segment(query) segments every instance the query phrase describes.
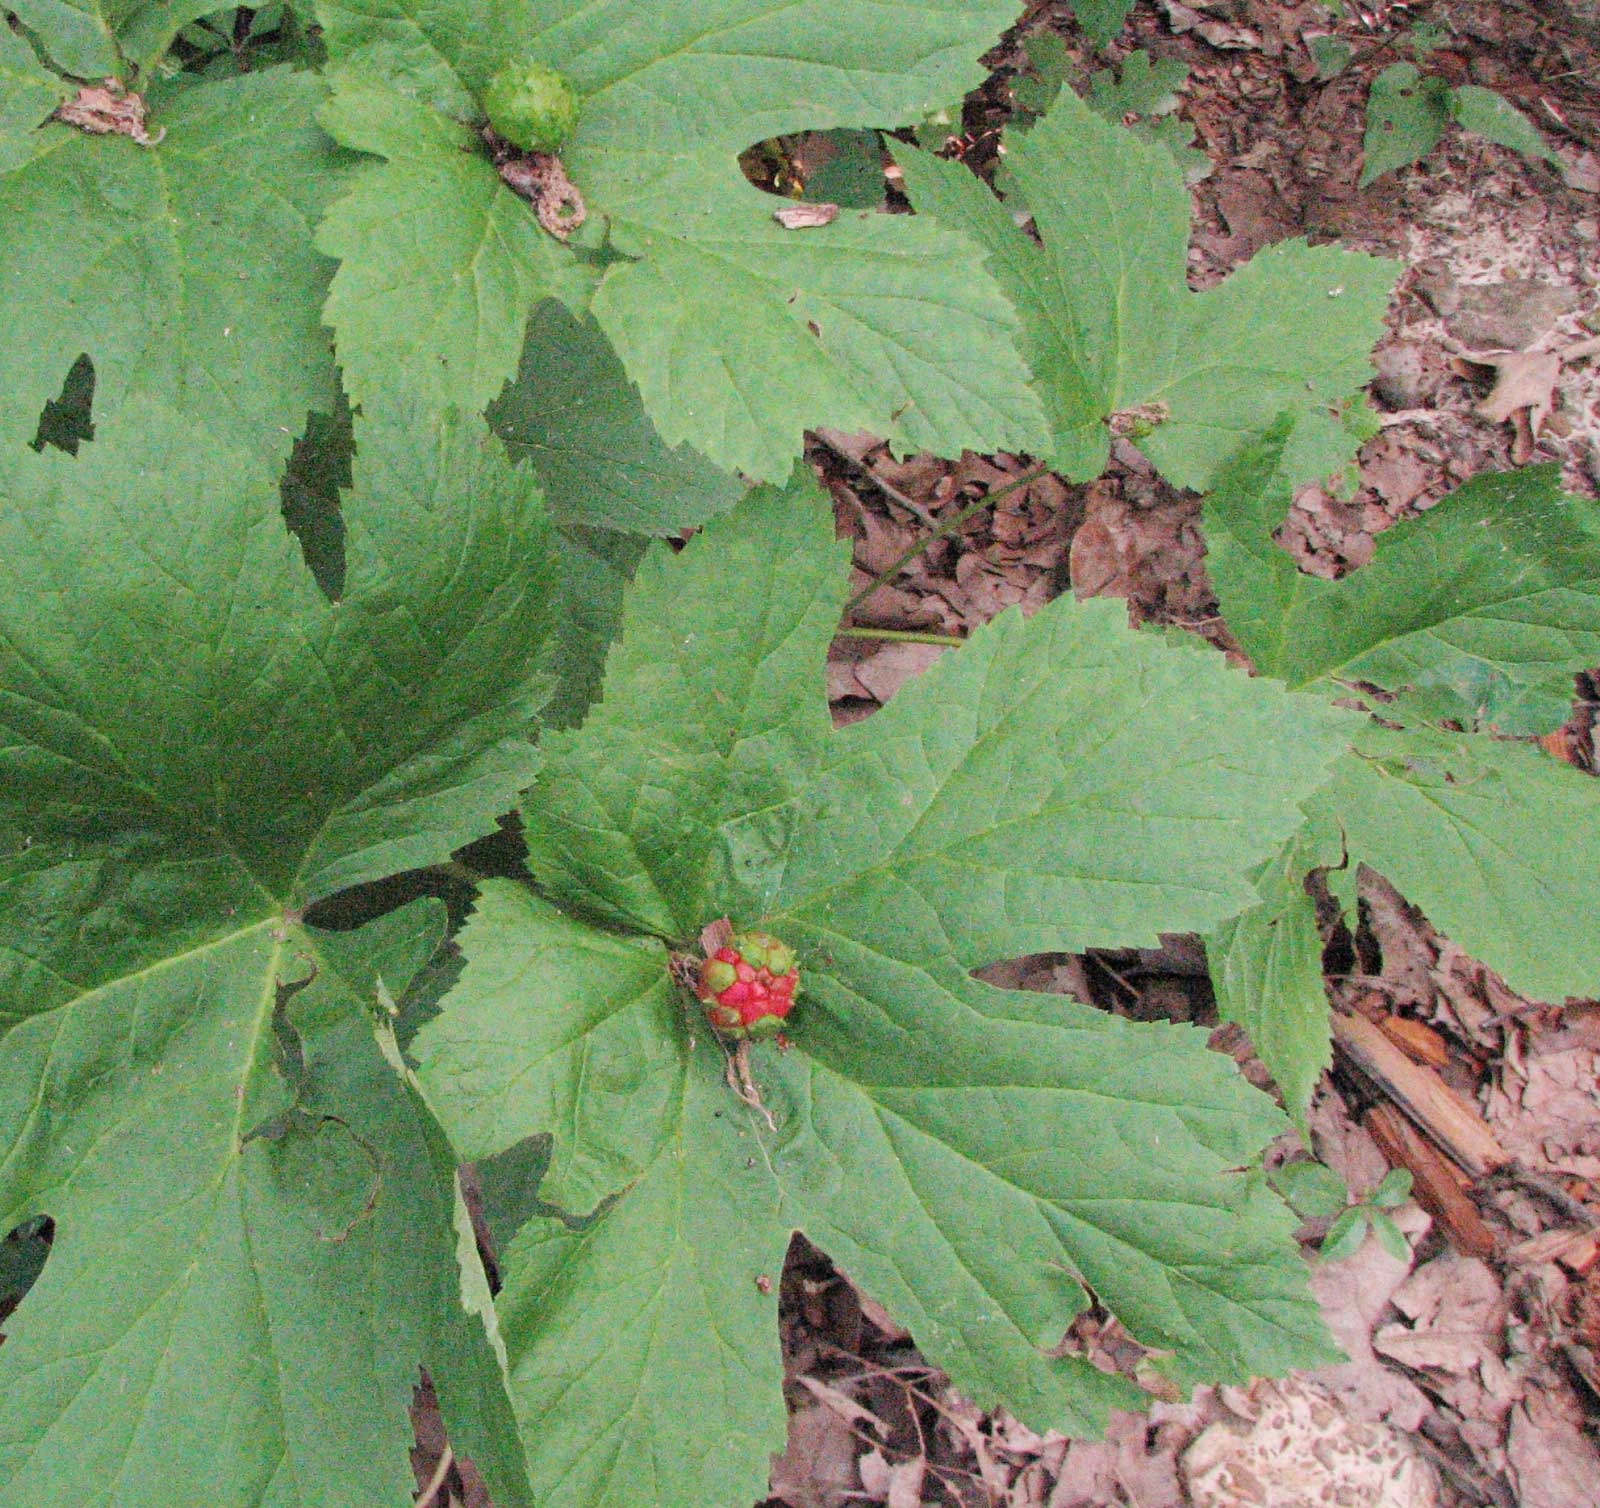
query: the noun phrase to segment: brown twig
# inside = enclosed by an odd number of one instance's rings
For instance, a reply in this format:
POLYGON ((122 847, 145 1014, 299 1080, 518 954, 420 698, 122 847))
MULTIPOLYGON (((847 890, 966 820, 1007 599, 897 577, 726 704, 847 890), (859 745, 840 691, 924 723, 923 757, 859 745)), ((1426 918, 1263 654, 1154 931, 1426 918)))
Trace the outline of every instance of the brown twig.
POLYGON ((1005 496, 1037 481, 1048 473, 1047 468, 1039 467, 990 492, 943 520, 926 536, 912 545, 847 602, 843 615, 847 620, 858 607, 899 574, 904 567, 970 519, 1005 496))

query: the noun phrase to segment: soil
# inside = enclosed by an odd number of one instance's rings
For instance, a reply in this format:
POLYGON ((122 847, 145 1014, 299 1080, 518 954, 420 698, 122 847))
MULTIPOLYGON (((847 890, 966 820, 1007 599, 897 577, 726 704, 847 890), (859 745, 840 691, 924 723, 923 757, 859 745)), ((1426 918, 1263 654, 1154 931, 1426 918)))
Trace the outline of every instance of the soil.
MULTIPOLYGON (((1396 1165, 1411 1169, 1419 1196, 1394 1214, 1409 1251, 1403 1259, 1372 1238, 1346 1260, 1315 1263, 1328 1220, 1302 1228, 1316 1292, 1349 1360, 1288 1382, 1153 1400, 1147 1416, 1118 1416, 1105 1442, 1039 1434, 961 1399, 895 1322, 803 1240, 796 1240, 780 1289, 792 1435, 774 1466, 770 1508, 836 1508, 858 1502, 974 1508, 1296 1508, 1317 1506, 1571 1508, 1597 1501, 1600 1463, 1600 1003, 1525 1001, 1453 945, 1381 880, 1364 881, 1359 931, 1329 930, 1330 995, 1373 1026, 1429 1090, 1450 1096, 1488 1156, 1482 1166, 1398 1113, 1384 1084, 1341 1051, 1312 1108, 1310 1150, 1364 1197, 1396 1165)), ((1030 72, 1024 40, 1050 30, 1066 42, 1074 83, 1140 49, 1189 67, 1182 111, 1213 167, 1196 186, 1191 281, 1206 287, 1265 246, 1291 236, 1330 239, 1404 263, 1371 393, 1382 429, 1360 454, 1361 484, 1351 497, 1305 488, 1283 541, 1309 570, 1335 575, 1365 563, 1378 533, 1483 471, 1549 461, 1574 493, 1600 495, 1600 358, 1558 359, 1600 330, 1600 9, 1592 0, 1294 3, 1242 0, 1141 0, 1117 42, 1097 56, 1060 0, 1034 4, 990 60, 996 73, 947 150, 991 167, 1015 82, 1030 72), (1454 129, 1421 163, 1358 188, 1367 91, 1376 74, 1431 40, 1423 70, 1496 90, 1538 125, 1560 162, 1537 162, 1454 129), (1347 66, 1320 78, 1313 42, 1347 47, 1347 66)), ((874 629, 959 638, 1007 606, 1030 611, 1063 591, 1126 597, 1134 619, 1180 625, 1224 642, 1205 566, 1197 497, 1170 488, 1127 440, 1116 440, 1109 472, 1083 487, 1046 475, 1014 490, 929 547, 859 609, 855 622, 874 629)), ((862 587, 953 515, 1034 469, 1027 457, 895 458, 870 438, 821 434, 810 456, 832 493, 862 587)), ((990 972, 1005 985, 1066 992, 1123 1015, 1217 1023, 1199 942, 1176 937, 1158 952, 1032 957, 990 972)), ((866 716, 945 651, 938 643, 840 638, 828 680, 839 722, 866 716)), ((1141 1354, 1107 1315, 1090 1313, 1068 1340, 1102 1365, 1132 1372, 1141 1354)), ((1593 773, 1595 700, 1577 700, 1570 724, 1546 746, 1593 773)), ((426 1409, 416 1458, 419 1486, 435 1475, 443 1442, 426 1409)), ((1238 1028, 1218 1027, 1212 1041, 1270 1089, 1238 1028)), ((469 1468, 443 1477, 435 1501, 486 1502, 469 1468)))

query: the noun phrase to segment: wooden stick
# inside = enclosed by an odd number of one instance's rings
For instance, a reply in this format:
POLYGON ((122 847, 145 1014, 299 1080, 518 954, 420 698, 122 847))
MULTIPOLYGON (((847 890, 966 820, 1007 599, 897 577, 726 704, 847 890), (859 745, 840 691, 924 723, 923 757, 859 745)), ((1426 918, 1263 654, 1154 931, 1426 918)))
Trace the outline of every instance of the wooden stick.
POLYGON ((1496 1239, 1465 1190, 1465 1175, 1410 1124, 1393 1106, 1380 1105, 1367 1112, 1365 1126, 1391 1164, 1404 1166, 1413 1174, 1413 1196, 1447 1231, 1454 1246, 1464 1254, 1487 1260, 1496 1254, 1496 1239))
POLYGON ((1510 1160, 1493 1132, 1473 1105, 1446 1084, 1432 1068, 1414 1062, 1377 1026, 1360 1016, 1335 1013, 1332 1018, 1334 1040, 1354 1066, 1386 1094, 1415 1125, 1428 1135, 1474 1178, 1481 1177, 1510 1160))

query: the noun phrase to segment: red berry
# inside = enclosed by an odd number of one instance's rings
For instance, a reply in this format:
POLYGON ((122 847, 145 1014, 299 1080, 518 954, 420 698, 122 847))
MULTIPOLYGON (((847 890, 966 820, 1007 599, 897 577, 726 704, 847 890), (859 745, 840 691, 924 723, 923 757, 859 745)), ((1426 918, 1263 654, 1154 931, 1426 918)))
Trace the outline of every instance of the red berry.
POLYGON ((734 936, 729 944, 718 948, 699 966, 698 993, 707 1010, 708 1021, 719 1033, 736 1039, 772 1037, 792 1010, 798 986, 798 970, 793 950, 769 934, 753 932, 734 936))

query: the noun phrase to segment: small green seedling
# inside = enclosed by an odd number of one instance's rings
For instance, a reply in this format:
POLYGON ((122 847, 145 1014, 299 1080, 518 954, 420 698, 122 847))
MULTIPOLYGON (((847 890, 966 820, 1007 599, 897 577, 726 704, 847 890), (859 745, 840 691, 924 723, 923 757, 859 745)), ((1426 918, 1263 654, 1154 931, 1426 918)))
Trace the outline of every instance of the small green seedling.
POLYGON ((1391 1169, 1366 1199, 1356 1200, 1336 1172, 1322 1163, 1308 1160, 1286 1164, 1268 1176, 1271 1183, 1301 1218, 1332 1220, 1318 1250, 1323 1263, 1345 1260, 1362 1248, 1369 1230, 1388 1254, 1401 1261, 1409 1260, 1410 1248, 1406 1238, 1387 1212, 1401 1207, 1410 1197, 1413 1179, 1408 1169, 1391 1169))
POLYGON ((1556 158, 1535 126, 1525 115, 1492 90, 1474 85, 1451 87, 1441 76, 1423 76, 1413 63, 1403 62, 1390 66, 1374 80, 1369 97, 1364 143, 1365 165, 1360 182, 1363 188, 1384 174, 1420 160, 1436 147, 1452 123, 1471 133, 1534 158, 1555 163, 1556 158))

